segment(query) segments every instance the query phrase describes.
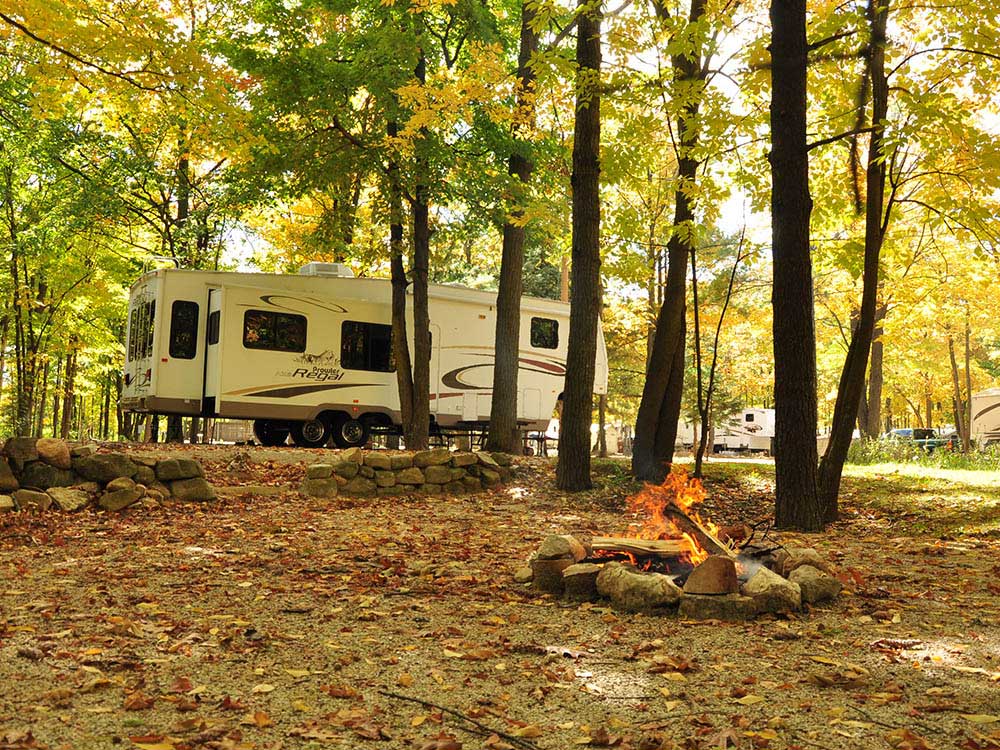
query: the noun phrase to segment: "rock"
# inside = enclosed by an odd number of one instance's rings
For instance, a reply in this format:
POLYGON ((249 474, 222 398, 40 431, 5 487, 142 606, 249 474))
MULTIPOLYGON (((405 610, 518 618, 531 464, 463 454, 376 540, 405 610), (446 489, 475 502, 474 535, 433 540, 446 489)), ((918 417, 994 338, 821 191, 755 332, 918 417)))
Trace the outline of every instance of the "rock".
POLYGON ((391 470, 392 466, 392 462, 390 456, 381 452, 372 451, 367 454, 364 459, 365 465, 377 470, 391 470))
POLYGON ((66 441, 56 438, 41 438, 37 440, 35 448, 40 459, 46 463, 57 468, 67 470, 71 469, 71 461, 70 448, 66 441))
POLYGON ((154 469, 149 466, 139 464, 136 473, 133 478, 137 483, 145 485, 147 487, 151 487, 158 481, 156 477, 154 469))
POLYGON ((479 478, 472 476, 467 476, 462 479, 463 484, 467 490, 477 491, 476 490, 482 489, 482 484, 479 478))
POLYGON ((462 482, 456 481, 452 481, 445 485, 444 486, 444 491, 451 495, 463 494, 466 490, 465 486, 462 482))
POLYGON ((6 457, 0 457, 0 492, 9 492, 18 489, 20 485, 11 468, 6 457))
MULTIPOLYGON (((161 459, 158 455, 142 454, 131 454, 130 457, 137 465, 149 468, 154 469, 157 463, 161 459)), ((88 455, 97 451, 92 451, 89 453, 82 453, 79 455, 88 455)))
POLYGON ((147 488, 145 499, 147 499, 158 505, 163 503, 167 496, 165 495, 159 490, 155 488, 147 488))
POLYGON ((411 454, 402 453, 394 454, 390 456, 391 469, 395 471, 413 466, 413 460, 411 454))
POLYGON ((396 476, 390 471, 377 471, 376 473, 375 480, 376 486, 382 488, 392 487, 396 485, 396 476))
POLYGON ((419 490, 422 494, 435 496, 443 494, 443 489, 441 484, 431 484, 426 484, 420 485, 419 490))
POLYGON ((14 492, 12 496, 18 508, 22 510, 35 510, 44 511, 49 509, 53 502, 51 497, 46 493, 28 489, 21 489, 14 492))
POLYGON ((842 588, 841 582, 826 572, 811 565, 803 565, 793 570, 789 577, 790 581, 799 585, 801 592, 801 600, 805 603, 815 603, 834 599, 840 592, 842 588))
POLYGON ((603 566, 598 564, 586 563, 576 563, 564 569, 562 573, 564 581, 564 597, 573 601, 596 601, 598 597, 597 586, 597 578, 603 566))
POLYGON ((376 483, 367 477, 357 476, 349 481, 343 488, 344 493, 356 496, 365 497, 370 497, 376 494, 376 483))
POLYGON ((359 476, 369 479, 374 479, 375 474, 375 470, 369 466, 363 465, 359 467, 359 476))
POLYGON ((511 468, 507 467, 500 467, 498 470, 501 482, 509 482, 513 477, 513 472, 511 468))
POLYGON ((135 503, 143 497, 142 491, 135 489, 122 489, 111 492, 106 492, 98 498, 98 504, 107 511, 119 511, 135 503))
POLYGON ((204 477, 204 472, 202 466, 198 461, 190 458, 176 458, 181 476, 178 478, 183 479, 199 477, 204 477))
POLYGON ((452 480, 452 469, 445 465, 430 465, 424 469, 424 474, 426 483, 433 484, 445 484, 452 480))
POLYGON ((798 610, 801 606, 801 591, 799 585, 783 578, 765 567, 760 567, 743 586, 743 594, 752 597, 757 611, 762 612, 780 613, 798 610))
POLYGON ((449 463, 451 459, 451 454, 448 448, 438 448, 419 452, 413 454, 413 465, 422 468, 429 466, 449 463))
POLYGON ((361 448, 356 447, 340 451, 339 457, 341 461, 356 463, 360 466, 364 461, 364 454, 361 448))
POLYGON ((744 621, 753 617, 757 611, 753 598, 734 593, 723 595, 705 595, 685 593, 680 602, 679 609, 679 616, 685 619, 698 620, 718 620, 734 622, 744 621))
POLYGON ((483 487, 493 487, 499 485, 501 480, 501 476, 499 472, 488 468, 483 468, 480 472, 483 487))
POLYGON ((71 512, 83 507, 87 505, 90 501, 90 494, 79 489, 67 487, 53 487, 48 490, 49 495, 55 503, 62 511, 71 512))
POLYGON ((458 468, 474 465, 478 463, 478 459, 474 453, 468 452, 456 452, 451 455, 451 466, 458 468))
POLYGON ((511 466, 513 462, 513 458, 510 454, 501 452, 494 452, 490 454, 490 456, 498 466, 505 467, 511 466))
POLYGON ((834 571, 830 563, 821 556, 819 552, 812 548, 788 548, 788 557, 783 560, 782 574, 787 577, 796 569, 805 565, 809 565, 832 575, 834 571))
POLYGON ((20 472, 29 461, 37 461, 39 457, 38 453, 36 449, 37 438, 21 437, 14 437, 7 440, 4 446, 4 454, 7 458, 12 469, 16 472, 20 472))
POLYGON ((108 482, 118 477, 133 477, 139 468, 128 456, 118 453, 110 453, 108 454, 96 454, 79 458, 73 460, 74 470, 84 478, 88 480, 104 483, 108 482))
POLYGON ((72 488, 82 491, 92 496, 97 494, 102 490, 99 484, 95 482, 83 482, 72 486, 72 488))
POLYGON ((310 497, 327 499, 336 497, 339 493, 339 486, 336 480, 331 477, 326 478, 308 478, 302 481, 299 488, 300 493, 310 497))
POLYGON ((683 587, 684 594, 717 595, 730 594, 738 592, 739 586, 734 562, 731 558, 720 555, 710 555, 692 571, 683 587))
POLYGON ((155 473, 158 480, 166 482, 188 478, 182 475, 181 468, 178 459, 174 458, 159 459, 155 465, 155 473))
POLYGON ((399 496, 404 494, 406 487, 399 485, 387 487, 378 487, 375 493, 379 496, 399 496))
POLYGON ((52 487, 67 487, 78 483, 80 478, 77 474, 70 470, 61 469, 41 461, 32 461, 26 465, 20 476, 20 484, 24 487, 33 487, 46 490, 52 487))
POLYGON ((570 535, 549 535, 540 545, 536 555, 537 559, 543 560, 569 558, 575 563, 586 557, 586 551, 583 545, 574 537, 570 535))
POLYGON ((329 479, 333 475, 334 468, 331 464, 319 463, 306 466, 306 475, 308 479, 329 479))
POLYGON ((419 485, 424 483, 424 476, 422 471, 416 467, 411 467, 395 473, 396 482, 400 484, 419 485))
POLYGON ((127 477, 118 477, 107 483, 105 490, 108 492, 113 492, 121 490, 133 490, 137 488, 137 484, 131 479, 127 477))
POLYGON ((494 470, 498 469, 500 465, 489 453, 483 452, 476 453, 479 464, 494 470))
POLYGON ((626 566, 619 563, 609 563, 603 567, 597 578, 597 590, 603 596, 609 598, 617 608, 628 611, 642 611, 666 608, 676 603, 682 597, 682 592, 667 575, 656 573, 641 572, 630 566, 626 566))
POLYGON ((7 512, 15 510, 15 505, 12 497, 9 495, 0 494, 0 512, 7 512))
POLYGON ((562 595, 565 586, 562 574, 564 570, 574 563, 571 558, 545 560, 535 559, 531 561, 532 579, 533 586, 536 590, 557 595, 562 595))
POLYGON ((351 479, 358 475, 361 467, 359 463, 351 461, 342 461, 334 466, 334 473, 347 479, 351 479))
POLYGON ((214 489, 204 478, 198 477, 193 477, 176 481, 170 482, 170 494, 180 500, 185 501, 208 501, 216 499, 216 493, 214 489))
POLYGON ((467 476, 467 472, 462 468, 450 468, 450 481, 455 482, 461 482, 462 479, 467 476))
POLYGON ((165 500, 171 497, 171 492, 170 488, 166 485, 157 481, 152 484, 147 486, 149 490, 153 490, 157 492, 162 495, 165 500))
POLYGON ((532 581, 533 575, 532 567, 529 565, 524 565, 517 568, 512 577, 516 583, 528 583, 532 581))

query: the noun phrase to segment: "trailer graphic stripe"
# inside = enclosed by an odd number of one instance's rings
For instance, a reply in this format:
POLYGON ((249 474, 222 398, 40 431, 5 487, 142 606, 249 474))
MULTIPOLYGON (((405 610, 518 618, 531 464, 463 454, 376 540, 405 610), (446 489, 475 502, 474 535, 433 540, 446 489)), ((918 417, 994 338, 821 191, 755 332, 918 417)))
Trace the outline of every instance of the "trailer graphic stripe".
POLYGON ((319 384, 301 385, 280 387, 242 394, 229 393, 225 395, 242 395, 250 397, 292 398, 298 396, 324 391, 346 388, 377 386, 382 384, 370 383, 340 383, 336 384, 319 384))

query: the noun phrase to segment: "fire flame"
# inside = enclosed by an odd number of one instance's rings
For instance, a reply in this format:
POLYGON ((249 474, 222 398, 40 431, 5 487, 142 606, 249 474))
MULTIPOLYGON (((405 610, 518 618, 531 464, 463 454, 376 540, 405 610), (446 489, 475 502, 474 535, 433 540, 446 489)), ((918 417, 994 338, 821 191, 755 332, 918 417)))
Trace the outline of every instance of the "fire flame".
POLYGON ((713 535, 717 533, 717 526, 700 518, 694 508, 704 500, 706 493, 700 480, 689 477, 682 468, 675 468, 660 485, 647 485, 636 495, 628 499, 629 512, 642 518, 642 525, 637 529, 630 529, 626 536, 640 539, 657 540, 666 539, 685 542, 689 549, 686 554, 691 564, 696 565, 708 557, 709 553, 694 536, 682 529, 668 510, 672 506, 678 509, 713 535))

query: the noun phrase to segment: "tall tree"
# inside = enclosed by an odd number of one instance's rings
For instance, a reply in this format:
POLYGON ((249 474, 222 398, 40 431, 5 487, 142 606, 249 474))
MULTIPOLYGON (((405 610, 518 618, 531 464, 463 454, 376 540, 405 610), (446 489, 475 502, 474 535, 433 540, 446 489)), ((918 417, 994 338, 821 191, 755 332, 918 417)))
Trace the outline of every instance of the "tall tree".
POLYGON ((879 282, 879 261, 891 207, 885 207, 886 172, 889 161, 884 151, 885 122, 888 110, 888 80, 885 69, 886 31, 890 0, 869 0, 867 8, 870 36, 867 51, 866 76, 869 82, 862 85, 862 90, 870 89, 872 93, 871 129, 866 174, 865 226, 862 300, 857 324, 854 328, 840 380, 829 441, 818 470, 818 496, 824 522, 836 521, 841 476, 852 438, 854 426, 864 392, 865 378, 876 323, 879 282))
POLYGON ((524 245, 526 232, 524 211, 527 189, 534 167, 528 140, 522 136, 533 130, 535 119, 534 86, 536 76, 532 64, 532 58, 538 50, 538 35, 534 28, 535 9, 532 0, 522 0, 521 25, 517 72, 518 87, 513 135, 513 150, 508 161, 508 174, 518 179, 522 189, 515 188, 515 199, 502 227, 502 252, 497 300, 495 351, 490 421, 486 448, 513 453, 519 451, 519 436, 516 417, 520 339, 520 302, 523 286, 524 245))
POLYGON ((600 216, 601 42, 602 13, 599 0, 580 0, 578 8, 576 62, 576 111, 574 127, 572 190, 572 231, 571 306, 563 409, 561 416, 559 453, 555 482, 560 489, 575 491, 591 488, 590 449, 597 336, 601 303, 600 266, 600 216))
POLYGON ((772 289, 775 402, 775 516, 778 527, 817 530, 823 527, 822 515, 817 496, 817 423, 816 362, 810 234, 811 198, 809 188, 807 133, 807 77, 806 0, 772 0, 770 7, 771 27, 771 147, 770 160, 772 184, 771 210, 773 273, 772 289))

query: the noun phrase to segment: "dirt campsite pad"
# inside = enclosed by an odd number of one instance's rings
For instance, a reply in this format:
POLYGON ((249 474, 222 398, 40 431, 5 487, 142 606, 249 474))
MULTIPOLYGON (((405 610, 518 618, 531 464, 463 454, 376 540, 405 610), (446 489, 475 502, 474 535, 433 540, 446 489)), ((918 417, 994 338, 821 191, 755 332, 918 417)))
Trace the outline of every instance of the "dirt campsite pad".
MULTIPOLYGON (((554 491, 552 465, 539 459, 522 462, 506 487, 459 497, 309 500, 294 491, 312 451, 236 454, 232 449, 198 454, 221 494, 217 502, 134 508, 126 512, 0 514, 0 748, 290 749, 311 748, 639 748, 1000 748, 1000 644, 997 486, 967 478, 934 480, 867 473, 848 478, 845 519, 824 536, 775 535, 784 544, 814 547, 835 566, 846 587, 837 601, 790 617, 767 616, 736 624, 617 612, 604 605, 560 602, 513 581, 513 574, 547 534, 578 531, 598 535, 628 531, 625 497, 635 489, 617 463, 600 464, 597 489, 575 497, 554 491)), ((769 515, 767 466, 711 466, 703 514, 719 523, 754 522, 769 515)))

